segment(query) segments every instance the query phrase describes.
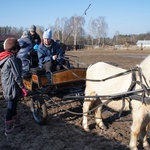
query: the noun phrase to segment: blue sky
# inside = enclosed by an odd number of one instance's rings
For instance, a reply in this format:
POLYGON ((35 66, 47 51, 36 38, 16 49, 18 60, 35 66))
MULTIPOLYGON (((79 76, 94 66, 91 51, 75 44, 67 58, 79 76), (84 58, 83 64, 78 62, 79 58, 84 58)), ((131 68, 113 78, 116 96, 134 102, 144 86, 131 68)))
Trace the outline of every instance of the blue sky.
POLYGON ((56 19, 65 17, 69 18, 75 15, 82 16, 87 7, 91 4, 91 5, 86 15, 84 15, 86 21, 85 28, 88 31, 88 23, 91 17, 92 18, 105 17, 109 29, 108 32, 108 37, 113 37, 117 30, 121 34, 138 34, 150 32, 150 0, 23 0, 25 1, 19 0, 4 0, 0 2, 0 26, 6 26, 21 27, 28 28, 33 24, 42 26, 45 28, 49 27, 50 25, 54 25, 56 19))

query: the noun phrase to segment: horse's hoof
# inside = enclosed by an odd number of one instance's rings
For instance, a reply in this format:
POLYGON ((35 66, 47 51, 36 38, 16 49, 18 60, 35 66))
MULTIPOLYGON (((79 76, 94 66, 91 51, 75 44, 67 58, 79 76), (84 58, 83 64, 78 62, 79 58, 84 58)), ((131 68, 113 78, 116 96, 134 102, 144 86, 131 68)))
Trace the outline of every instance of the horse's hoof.
POLYGON ((129 147, 130 150, 138 150, 138 148, 136 147, 129 147))
POLYGON ((106 126, 100 126, 100 127, 97 125, 95 125, 95 128, 98 129, 106 131, 107 130, 106 126))
POLYGON ((82 128, 85 130, 83 131, 90 132, 90 129, 88 128, 82 128))
POLYGON ((144 149, 145 150, 150 150, 150 147, 149 146, 145 146, 144 149))

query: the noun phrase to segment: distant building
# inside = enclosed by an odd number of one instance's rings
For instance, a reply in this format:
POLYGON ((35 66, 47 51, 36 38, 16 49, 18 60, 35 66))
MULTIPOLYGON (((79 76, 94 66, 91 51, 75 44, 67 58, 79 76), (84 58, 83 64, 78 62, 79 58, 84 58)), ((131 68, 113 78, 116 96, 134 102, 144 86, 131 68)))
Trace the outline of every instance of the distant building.
POLYGON ((150 47, 150 40, 138 40, 136 44, 137 46, 142 48, 146 47, 150 47))

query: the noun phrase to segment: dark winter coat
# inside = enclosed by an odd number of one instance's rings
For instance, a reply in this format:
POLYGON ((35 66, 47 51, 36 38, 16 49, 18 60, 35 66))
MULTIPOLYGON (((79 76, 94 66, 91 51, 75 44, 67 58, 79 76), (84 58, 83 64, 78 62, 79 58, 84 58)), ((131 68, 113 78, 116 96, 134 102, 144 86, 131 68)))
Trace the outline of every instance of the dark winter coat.
POLYGON ((6 54, 6 51, 0 53, 0 60, 1 76, 1 80, 3 92, 4 98, 7 100, 11 100, 17 97, 21 97, 22 95, 22 90, 21 90, 24 86, 23 81, 21 75, 22 67, 21 60, 15 56, 11 55, 11 56, 6 54))
POLYGON ((29 69, 30 63, 29 54, 32 49, 32 43, 29 37, 22 37, 19 39, 18 40, 20 48, 19 53, 18 51, 17 57, 21 59, 22 63, 22 76, 28 75, 29 73, 29 69))
POLYGON ((38 33, 37 35, 36 31, 32 36, 30 33, 30 39, 32 42, 32 46, 34 47, 37 43, 39 45, 41 43, 41 39, 39 35, 38 33))
POLYGON ((39 45, 37 53, 38 53, 39 65, 40 68, 42 68, 44 63, 48 61, 53 61, 52 56, 54 55, 58 55, 58 57, 57 61, 58 61, 62 64, 64 63, 63 54, 63 52, 59 44, 58 44, 54 41, 52 39, 51 44, 51 46, 50 47, 46 47, 43 43, 39 45))
POLYGON ((19 44, 20 48, 20 49, 17 55, 19 58, 28 58, 29 53, 32 49, 32 43, 30 39, 26 37, 27 38, 22 38, 18 39, 19 44))

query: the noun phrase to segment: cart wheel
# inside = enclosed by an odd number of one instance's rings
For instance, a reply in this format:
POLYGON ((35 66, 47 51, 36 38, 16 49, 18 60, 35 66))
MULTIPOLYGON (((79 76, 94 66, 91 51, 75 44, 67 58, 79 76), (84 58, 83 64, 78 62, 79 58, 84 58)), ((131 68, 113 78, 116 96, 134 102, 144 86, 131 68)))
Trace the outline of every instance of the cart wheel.
POLYGON ((32 114, 36 123, 38 123, 40 125, 46 124, 47 120, 47 115, 48 117, 46 105, 42 97, 38 95, 39 96, 35 95, 37 96, 33 96, 31 100, 31 107, 30 105, 32 113, 32 114))

